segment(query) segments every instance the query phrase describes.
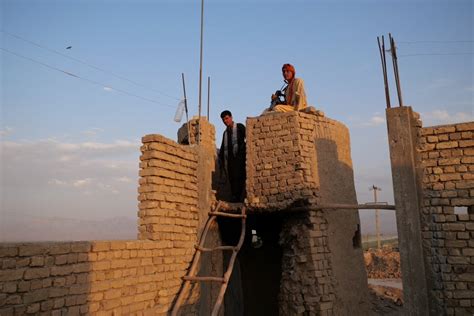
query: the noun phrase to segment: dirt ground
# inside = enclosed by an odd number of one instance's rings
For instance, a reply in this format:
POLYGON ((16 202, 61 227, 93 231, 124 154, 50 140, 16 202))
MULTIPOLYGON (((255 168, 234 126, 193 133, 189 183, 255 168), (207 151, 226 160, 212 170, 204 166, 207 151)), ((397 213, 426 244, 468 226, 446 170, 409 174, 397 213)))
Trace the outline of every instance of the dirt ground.
POLYGON ((379 279, 401 279, 400 260, 400 255, 398 251, 394 251, 391 247, 384 247, 380 249, 370 249, 364 252, 364 257, 368 278, 379 279))
POLYGON ((388 315, 392 316, 399 315, 403 315, 403 305, 402 298, 403 300, 402 290, 397 289, 389 287, 369 285, 370 300, 372 307, 372 315, 388 315))
MULTIPOLYGON (((385 247, 381 249, 370 249, 364 253, 365 262, 368 278, 373 279, 401 279, 400 260, 399 252, 389 247, 385 247)), ((387 315, 392 316, 399 315, 403 315, 403 291, 399 289, 392 287, 376 285, 369 285, 370 297, 373 315, 387 315)))

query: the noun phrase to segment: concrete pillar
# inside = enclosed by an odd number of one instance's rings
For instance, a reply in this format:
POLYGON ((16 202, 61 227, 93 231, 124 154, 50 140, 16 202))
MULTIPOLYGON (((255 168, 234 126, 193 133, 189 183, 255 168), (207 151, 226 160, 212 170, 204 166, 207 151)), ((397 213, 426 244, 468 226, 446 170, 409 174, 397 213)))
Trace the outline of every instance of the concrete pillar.
POLYGON ((398 235, 401 263, 404 298, 405 315, 429 315, 429 309, 427 282, 423 252, 421 228, 421 196, 422 190, 420 173, 421 167, 416 149, 417 141, 417 130, 419 126, 416 115, 410 107, 397 107, 386 110, 391 165, 396 213, 398 235))

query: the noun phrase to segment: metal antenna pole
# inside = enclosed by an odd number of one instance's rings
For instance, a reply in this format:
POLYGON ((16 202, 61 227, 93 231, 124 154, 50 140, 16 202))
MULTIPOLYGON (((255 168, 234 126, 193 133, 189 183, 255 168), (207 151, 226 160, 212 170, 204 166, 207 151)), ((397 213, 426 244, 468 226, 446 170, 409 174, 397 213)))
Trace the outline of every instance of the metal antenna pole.
MULTIPOLYGON (((379 249, 381 248, 380 231, 379 212, 378 208, 377 210, 376 208, 375 213, 376 229, 377 247, 379 249)), ((370 188, 371 192, 373 189, 374 195, 374 204, 377 204, 377 191, 381 191, 382 190, 374 185, 370 188)))
POLYGON ((207 119, 209 122, 210 106, 210 77, 208 77, 208 91, 207 108, 207 119))
POLYGON ((385 49, 384 41, 384 37, 382 35, 382 41, 381 43, 379 37, 377 37, 378 47, 379 45, 379 50, 382 66, 384 82, 385 93, 386 99, 386 107, 389 108, 391 107, 390 100, 389 90, 387 74, 386 60, 385 49))
POLYGON ((202 102, 201 104, 202 96, 202 70, 203 50, 203 29, 204 9, 204 0, 201 0, 201 30, 200 51, 200 60, 199 81, 199 104, 198 108, 199 108, 198 112, 197 131, 197 135, 198 145, 200 142, 200 126, 201 108, 202 102))

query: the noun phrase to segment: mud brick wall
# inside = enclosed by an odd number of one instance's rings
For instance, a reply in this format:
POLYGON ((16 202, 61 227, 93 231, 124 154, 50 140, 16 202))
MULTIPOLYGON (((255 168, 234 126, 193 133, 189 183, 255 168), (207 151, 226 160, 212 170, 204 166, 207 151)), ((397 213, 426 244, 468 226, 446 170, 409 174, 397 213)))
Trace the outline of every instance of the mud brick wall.
POLYGON ((106 241, 80 242, 0 244, 0 315, 42 314, 47 315, 79 315, 92 314, 115 315, 143 312, 153 315, 166 315, 175 296, 175 289, 182 283, 179 279, 187 265, 184 261, 178 263, 175 258, 185 256, 185 249, 172 249, 173 241, 106 241))
POLYGON ((425 257, 428 265, 432 280, 432 297, 437 300, 439 306, 444 306, 444 312, 449 315, 470 315, 474 313, 474 215, 473 211, 474 203, 474 122, 422 128, 419 136, 421 158, 424 172, 423 179, 423 208, 422 225, 425 257), (455 214, 455 207, 468 207, 468 212, 464 214, 455 214))
POLYGON ((276 113, 247 119, 247 201, 253 207, 252 212, 272 212, 285 211, 285 224, 280 236, 283 253, 281 295, 281 312, 285 315, 297 315, 306 313, 335 314, 348 314, 353 306, 357 306, 359 314, 369 313, 367 280, 360 240, 360 222, 357 210, 342 210, 334 209, 321 211, 311 210, 311 206, 322 204, 357 204, 350 151, 349 130, 341 123, 322 116, 295 112, 288 113, 276 113), (308 211, 301 213, 291 212, 295 206, 305 206, 308 211))
MULTIPOLYGON (((199 227, 198 190, 198 166, 199 148, 181 145, 160 135, 147 135, 142 138, 143 145, 141 149, 142 153, 140 160, 139 213, 139 239, 146 239, 166 243, 168 249, 174 250, 175 256, 170 256, 167 260, 167 264, 180 267, 179 273, 175 273, 175 283, 167 288, 171 302, 177 294, 182 282, 181 277, 185 275, 193 256, 199 227)), ((196 287, 184 305, 196 303, 199 296, 199 287, 196 287)))
MULTIPOLYGON (((320 175, 326 164, 331 164, 331 160, 335 155, 339 162, 346 163, 348 168, 352 168, 350 156, 349 135, 348 130, 343 124, 325 117, 295 112, 271 114, 247 119, 247 196, 249 204, 253 207, 267 210, 287 208, 292 205, 315 204, 321 202, 320 195, 321 184, 323 180, 320 175), (321 156, 323 149, 331 151, 334 155, 321 156)), ((341 183, 350 182, 343 179, 341 183)))
POLYGON ((198 160, 197 151, 193 148, 179 144, 160 135, 148 135, 142 138, 143 145, 141 149, 142 154, 140 158, 139 201, 139 239, 160 240, 169 240, 178 242, 174 246, 178 248, 192 247, 196 240, 198 220, 197 171, 198 160))
POLYGON ((282 275, 279 295, 280 315, 302 315, 306 313, 310 315, 331 315, 335 313, 334 306, 336 298, 333 285, 335 281, 331 263, 331 253, 328 246, 328 236, 327 223, 323 211, 311 211, 289 217, 285 222, 281 234, 280 243, 284 245, 283 250, 282 275))

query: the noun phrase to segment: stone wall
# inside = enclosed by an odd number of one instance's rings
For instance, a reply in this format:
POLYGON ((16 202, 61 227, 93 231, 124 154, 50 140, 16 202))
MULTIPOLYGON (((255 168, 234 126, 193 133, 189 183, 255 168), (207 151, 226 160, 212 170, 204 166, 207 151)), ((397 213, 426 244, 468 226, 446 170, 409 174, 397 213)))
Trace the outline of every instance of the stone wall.
POLYGON ((164 240, 159 242, 151 241, 119 241, 44 243, 3 244, 0 247, 0 315, 21 315, 25 314, 58 315, 101 314, 108 315, 129 314, 141 312, 151 315, 165 315, 174 298, 176 289, 181 283, 179 278, 188 265, 186 261, 176 259, 186 257, 186 250, 173 248, 173 241, 164 240))
POLYGON ((474 313, 474 214, 471 210, 474 206, 474 122, 457 124, 422 128, 419 136, 421 158, 424 169, 423 184, 422 234, 423 234, 425 258, 430 268, 430 276, 432 284, 432 297, 447 315, 470 315, 474 313), (455 207, 468 207, 464 214, 455 214, 455 207))

